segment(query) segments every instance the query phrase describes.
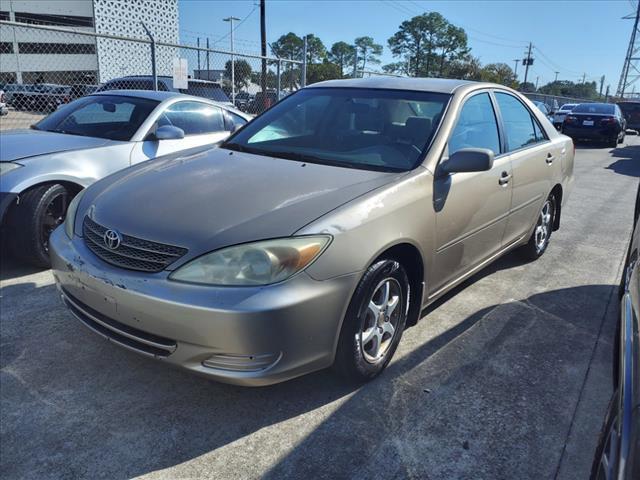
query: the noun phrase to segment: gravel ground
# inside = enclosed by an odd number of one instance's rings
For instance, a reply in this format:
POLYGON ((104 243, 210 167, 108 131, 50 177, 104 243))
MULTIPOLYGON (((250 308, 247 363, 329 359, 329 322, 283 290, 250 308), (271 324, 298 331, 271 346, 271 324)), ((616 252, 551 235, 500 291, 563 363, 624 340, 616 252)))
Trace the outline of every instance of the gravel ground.
POLYGON ((615 291, 631 229, 632 211, 640 170, 640 139, 629 136, 625 145, 613 150, 587 144, 576 151, 575 188, 563 213, 561 230, 554 233, 548 252, 537 262, 526 264, 511 253, 429 308, 420 322, 406 331, 399 349, 385 374, 359 389, 344 384, 328 372, 320 372, 276 386, 251 389, 218 384, 125 351, 87 331, 61 306, 49 271, 36 272, 2 256, 0 312, 0 430, 1 436, 0 475, 6 479, 127 478, 139 476, 152 479, 201 478, 230 479, 273 478, 498 479, 586 479, 600 426, 611 391, 611 348, 618 307, 615 291))

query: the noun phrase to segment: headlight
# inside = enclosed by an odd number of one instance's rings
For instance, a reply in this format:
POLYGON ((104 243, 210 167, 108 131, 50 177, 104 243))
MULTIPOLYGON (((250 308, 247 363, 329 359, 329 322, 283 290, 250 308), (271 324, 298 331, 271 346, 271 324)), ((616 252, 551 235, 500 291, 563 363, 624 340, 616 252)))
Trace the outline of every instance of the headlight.
POLYGON ((257 242, 225 248, 202 256, 188 263, 171 274, 169 278, 174 280, 201 284, 235 286, 264 285, 280 282, 290 277, 310 265, 322 252, 330 241, 331 237, 327 236, 301 236, 303 237, 287 238, 257 242))
POLYGON ((74 232, 75 218, 78 206, 86 190, 86 188, 77 194, 70 203, 67 209, 64 225, 65 232, 69 239, 73 239, 74 232))
POLYGON ((20 164, 9 162, 0 162, 0 175, 6 174, 7 173, 17 168, 22 167, 22 165, 20 164))

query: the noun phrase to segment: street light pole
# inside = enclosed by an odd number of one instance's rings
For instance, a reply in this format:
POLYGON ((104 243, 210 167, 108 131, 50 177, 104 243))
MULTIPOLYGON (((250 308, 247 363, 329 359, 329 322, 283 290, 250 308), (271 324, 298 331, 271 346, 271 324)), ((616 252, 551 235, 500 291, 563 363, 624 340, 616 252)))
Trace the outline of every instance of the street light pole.
POLYGON ((233 21, 239 21, 240 19, 232 16, 222 19, 226 22, 230 22, 230 33, 231 55, 231 76, 232 96, 231 100, 233 105, 235 105, 235 67, 234 44, 234 34, 233 21))
POLYGON ((517 81, 518 62, 519 64, 520 60, 520 59, 514 59, 515 65, 514 75, 515 75, 517 81))

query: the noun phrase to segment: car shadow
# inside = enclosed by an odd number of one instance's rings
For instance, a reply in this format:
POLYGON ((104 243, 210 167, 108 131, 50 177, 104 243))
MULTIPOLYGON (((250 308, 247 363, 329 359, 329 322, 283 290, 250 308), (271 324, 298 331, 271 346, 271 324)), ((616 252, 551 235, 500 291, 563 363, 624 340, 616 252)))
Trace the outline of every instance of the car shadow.
MULTIPOLYGON (((225 461, 215 460, 220 469, 255 463, 258 472, 268 470, 268 478, 403 478, 407 476, 442 478, 460 475, 426 475, 427 468, 465 469, 454 459, 431 455, 441 437, 443 453, 454 430, 459 437, 450 453, 455 457, 470 455, 497 476, 506 476, 505 463, 520 459, 520 469, 549 463, 537 453, 518 451, 522 438, 501 434, 507 414, 519 435, 533 436, 527 442, 544 443, 566 434, 568 398, 577 398, 577 376, 597 335, 602 308, 614 287, 607 285, 591 285, 542 293, 526 299, 482 309, 394 360, 384 374, 364 386, 348 385, 326 370, 273 386, 251 389, 216 383, 116 347, 83 328, 58 301, 55 286, 25 289, 19 284, 3 288, 3 310, 14 312, 10 317, 2 313, 2 348, 0 352, 0 377, 2 385, 3 471, 5 478, 89 478, 98 473, 107 478, 129 478, 182 464, 225 448, 225 461), (305 415, 306 422, 291 428, 311 428, 304 441, 291 447, 287 438, 280 439, 281 452, 263 451, 259 444, 250 446, 252 436, 266 436, 275 444, 270 427, 305 415), (256 453, 254 458, 234 458, 235 442, 256 453), (317 417, 315 411, 334 403, 340 404, 328 418, 317 417), (371 470, 380 455, 388 459, 381 472, 371 470), (464 450, 463 439, 472 438, 473 451, 464 450), (319 418, 317 428, 310 427, 319 418)), ((508 255, 492 269, 508 268, 517 259, 508 255)), ((434 313, 450 295, 428 308, 426 313, 434 313)), ((229 469, 227 478, 238 474, 229 469)), ((492 274, 491 267, 482 276, 492 274)))
POLYGON ((4 281, 9 280, 43 271, 46 269, 44 269, 32 266, 27 263, 16 258, 11 254, 5 250, 1 250, 0 253, 0 281, 4 281))
POLYGON ((619 174, 635 177, 640 177, 640 145, 628 145, 628 146, 616 148, 611 153, 612 157, 616 159, 615 161, 605 168, 619 174))

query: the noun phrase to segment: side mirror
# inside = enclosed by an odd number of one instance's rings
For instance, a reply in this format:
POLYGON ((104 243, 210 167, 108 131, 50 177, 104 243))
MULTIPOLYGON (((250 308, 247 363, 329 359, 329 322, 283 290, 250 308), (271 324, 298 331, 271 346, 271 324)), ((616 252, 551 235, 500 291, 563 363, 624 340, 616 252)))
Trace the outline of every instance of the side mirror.
POLYGON ((441 171, 446 173, 467 172, 477 172, 490 170, 493 166, 494 154, 492 150, 480 148, 464 148, 453 153, 446 161, 441 164, 441 171))
POLYGON ((176 140, 183 139, 185 135, 184 131, 180 128, 172 125, 165 125, 157 128, 155 132, 154 136, 156 140, 176 140))

